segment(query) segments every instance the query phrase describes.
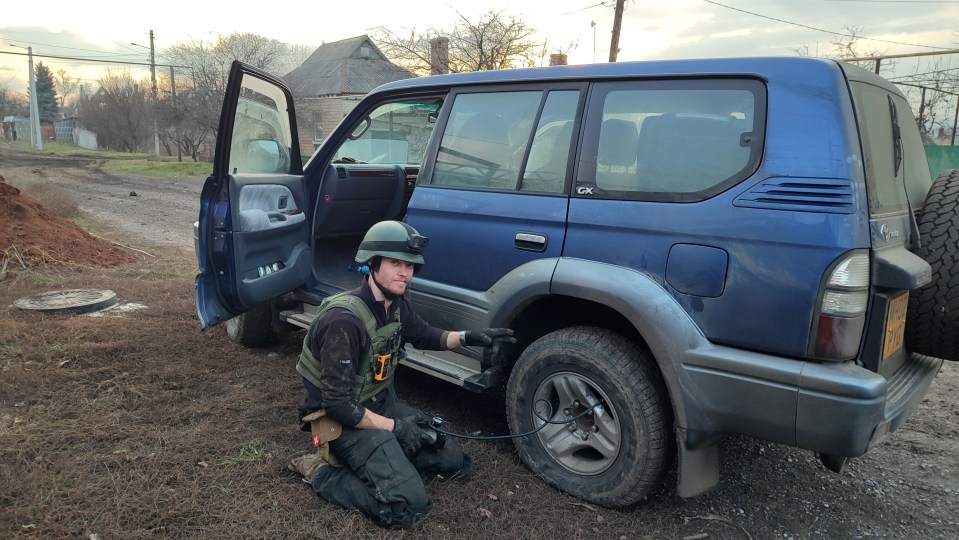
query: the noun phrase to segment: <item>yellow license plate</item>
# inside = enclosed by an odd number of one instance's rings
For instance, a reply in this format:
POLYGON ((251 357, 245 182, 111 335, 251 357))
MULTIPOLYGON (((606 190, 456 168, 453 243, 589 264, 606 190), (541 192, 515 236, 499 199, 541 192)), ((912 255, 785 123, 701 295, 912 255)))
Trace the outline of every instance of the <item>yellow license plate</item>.
POLYGON ((889 304, 886 321, 882 360, 886 359, 902 348, 904 343, 905 324, 908 305, 908 292, 893 299, 889 304))

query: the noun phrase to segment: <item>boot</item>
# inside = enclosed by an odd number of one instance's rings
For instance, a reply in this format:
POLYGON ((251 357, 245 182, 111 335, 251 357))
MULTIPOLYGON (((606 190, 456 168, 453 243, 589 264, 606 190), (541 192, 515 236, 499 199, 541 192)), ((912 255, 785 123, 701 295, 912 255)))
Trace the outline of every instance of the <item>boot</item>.
POLYGON ((328 464, 319 453, 313 453, 293 457, 287 467, 290 471, 295 472, 302 476, 303 481, 312 484, 312 480, 317 471, 328 464))

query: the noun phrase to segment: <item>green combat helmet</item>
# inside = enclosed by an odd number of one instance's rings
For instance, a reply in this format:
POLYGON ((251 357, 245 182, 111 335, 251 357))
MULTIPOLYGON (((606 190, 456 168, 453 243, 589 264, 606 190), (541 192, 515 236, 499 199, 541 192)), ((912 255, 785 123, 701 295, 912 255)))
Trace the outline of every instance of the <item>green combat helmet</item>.
POLYGON ((410 262, 414 264, 415 271, 419 271, 425 261, 422 253, 427 246, 429 241, 427 237, 421 235, 412 227, 402 222, 396 221, 383 221, 373 225, 366 234, 358 249, 355 259, 356 263, 367 264, 373 257, 380 256, 410 262))

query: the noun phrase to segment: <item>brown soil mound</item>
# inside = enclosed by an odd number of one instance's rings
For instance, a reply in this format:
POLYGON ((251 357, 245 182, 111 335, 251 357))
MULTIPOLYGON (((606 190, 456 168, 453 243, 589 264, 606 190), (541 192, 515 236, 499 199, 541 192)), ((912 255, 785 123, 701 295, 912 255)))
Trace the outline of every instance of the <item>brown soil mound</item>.
POLYGON ((13 186, 8 184, 0 176, 0 247, 5 257, 14 260, 21 259, 24 264, 103 266, 112 266, 134 262, 135 258, 122 248, 93 237, 73 223, 58 216, 13 186))

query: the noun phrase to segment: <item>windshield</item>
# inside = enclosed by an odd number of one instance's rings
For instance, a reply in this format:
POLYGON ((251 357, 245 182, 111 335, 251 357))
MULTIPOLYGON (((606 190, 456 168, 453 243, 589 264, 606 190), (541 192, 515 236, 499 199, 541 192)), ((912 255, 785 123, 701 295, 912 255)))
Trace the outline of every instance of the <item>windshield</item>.
POLYGON ((421 163, 430 135, 433 129, 440 102, 435 100, 420 102, 398 102, 381 105, 359 123, 337 151, 334 157, 334 163, 363 163, 417 165, 421 163))

